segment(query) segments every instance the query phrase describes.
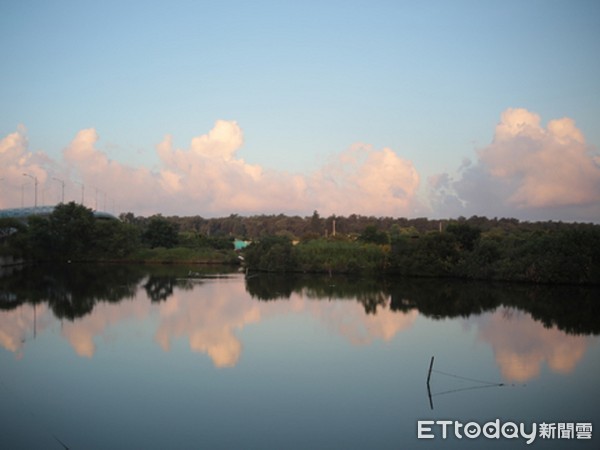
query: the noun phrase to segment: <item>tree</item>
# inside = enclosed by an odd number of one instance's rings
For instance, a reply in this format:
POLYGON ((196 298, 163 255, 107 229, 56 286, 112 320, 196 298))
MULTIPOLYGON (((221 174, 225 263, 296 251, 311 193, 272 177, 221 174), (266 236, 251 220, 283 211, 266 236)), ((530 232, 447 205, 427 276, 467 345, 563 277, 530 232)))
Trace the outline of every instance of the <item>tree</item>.
POLYGON ((379 231, 375 225, 368 225, 364 230, 359 237, 359 240, 367 243, 371 243, 381 245, 389 244, 389 237, 387 233, 383 231, 379 231))
POLYGON ((245 253, 246 263, 250 269, 270 271, 289 272, 297 269, 297 256, 293 245, 290 239, 284 236, 267 236, 260 241, 252 244, 246 248, 245 253))
POLYGON ((20 242, 27 256, 34 259, 53 260, 64 260, 85 259, 92 253, 94 245, 94 229, 95 219, 92 210, 73 202, 65 204, 59 204, 48 217, 36 216, 29 217, 27 231, 23 232, 24 237, 20 242))
POLYGON ((85 257, 93 247, 93 230, 95 219, 92 210, 74 202, 68 202, 70 203, 58 205, 50 215, 48 219, 49 233, 52 248, 56 256, 62 256, 68 259, 80 259, 85 257))
POLYGON ((94 227, 94 242, 95 256, 102 258, 121 258, 126 256, 135 250, 139 245, 140 238, 138 228, 133 225, 114 220, 106 221, 97 220, 94 227))
POLYGON ((315 210, 310 220, 309 231, 318 235, 322 235, 323 231, 323 222, 319 215, 319 213, 315 210))
POLYGON ((463 221, 458 223, 449 224, 446 229, 447 232, 453 234, 457 240, 459 244, 463 250, 472 251, 481 234, 481 229, 474 226, 468 224, 463 221))
POLYGON ((158 214, 157 216, 151 217, 146 229, 142 235, 142 241, 152 248, 159 247, 170 248, 175 246, 178 242, 178 233, 177 226, 158 214))
POLYGON ((20 245, 21 238, 26 230, 26 225, 22 222, 15 218, 0 218, 0 254, 6 254, 14 256, 20 256, 22 249, 22 245, 20 245))

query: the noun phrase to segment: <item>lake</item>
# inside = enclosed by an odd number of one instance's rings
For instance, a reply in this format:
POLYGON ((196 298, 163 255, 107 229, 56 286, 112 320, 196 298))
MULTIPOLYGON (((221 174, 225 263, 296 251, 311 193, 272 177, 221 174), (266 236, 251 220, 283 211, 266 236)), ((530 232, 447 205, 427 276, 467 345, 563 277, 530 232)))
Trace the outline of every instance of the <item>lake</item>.
POLYGON ((0 282, 0 414, 2 449, 251 449, 600 448, 600 296, 597 288, 554 287, 433 280, 382 279, 353 277, 248 275, 220 267, 92 265, 33 266, 3 272, 0 282))

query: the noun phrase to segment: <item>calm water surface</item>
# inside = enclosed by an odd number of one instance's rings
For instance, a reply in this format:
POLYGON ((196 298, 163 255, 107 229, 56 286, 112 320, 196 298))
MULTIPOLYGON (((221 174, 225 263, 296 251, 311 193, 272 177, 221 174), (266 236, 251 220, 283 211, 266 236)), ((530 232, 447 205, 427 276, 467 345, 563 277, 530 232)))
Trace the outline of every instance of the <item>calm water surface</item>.
POLYGON ((208 271, 196 267, 74 266, 35 267, 4 274, 0 281, 0 441, 6 449, 290 449, 513 448, 600 448, 600 314, 598 290, 448 282, 314 277, 295 278, 208 271), (475 421, 481 425, 496 420, 526 424, 528 433, 533 423, 593 424, 592 439, 540 439, 527 446, 524 439, 441 438, 441 429, 433 427, 434 439, 417 440, 418 420, 475 421), (435 356, 429 391, 426 383, 431 357, 435 356))

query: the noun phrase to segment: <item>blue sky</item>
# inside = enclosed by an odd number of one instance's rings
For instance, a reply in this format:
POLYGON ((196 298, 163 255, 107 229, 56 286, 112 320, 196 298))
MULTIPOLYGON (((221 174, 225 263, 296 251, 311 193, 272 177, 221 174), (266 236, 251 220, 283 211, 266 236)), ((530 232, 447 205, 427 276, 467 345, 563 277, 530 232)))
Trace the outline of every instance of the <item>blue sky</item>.
MULTIPOLYGON (((297 175, 313 179, 359 142, 374 159, 387 147, 418 172, 417 191, 403 193, 420 201, 380 210, 393 215, 440 215, 429 199, 430 179, 446 173, 454 198, 460 197, 461 166, 469 158, 472 168, 491 173, 480 155, 494 140, 496 128, 505 110, 521 108, 541 119, 541 130, 550 121, 568 117, 584 137, 587 157, 578 164, 590 164, 586 213, 565 213, 565 204, 517 205, 507 192, 505 213, 526 218, 590 219, 590 204, 599 203, 600 182, 596 174, 600 132, 600 3, 593 1, 428 1, 422 2, 382 1, 229 2, 177 1, 162 2, 5 1, 0 2, 0 49, 4 62, 0 78, 0 139, 17 132, 27 137, 22 154, 41 152, 50 159, 43 168, 47 180, 59 175, 98 184, 82 165, 74 169, 63 154, 80 131, 92 129, 98 134, 92 149, 130 169, 145 167, 159 177, 162 170, 178 174, 179 188, 187 187, 182 166, 166 168, 155 148, 169 135, 172 149, 189 149, 192 138, 209 134, 219 120, 233 122, 243 131, 243 141, 235 150, 233 159, 282 177, 297 175)), ((443 209, 446 214, 477 213, 477 201, 462 192, 462 210, 443 209)), ((300 202, 296 212, 312 212, 312 206, 329 209, 315 200, 300 202)), ((199 198, 198 203, 213 214, 226 213, 199 198)), ((264 212, 258 202, 253 209, 230 204, 244 213, 264 212)), ((361 171, 351 181, 338 182, 338 186, 356 183, 361 171)), ((136 205, 121 199, 124 208, 135 209, 136 205)), ((140 212, 152 212, 146 201, 140 212)), ((12 187, 10 174, 0 173, 12 187)), ((480 214, 501 215, 484 209, 480 214)), ((313 192, 317 187, 304 180, 313 192)))

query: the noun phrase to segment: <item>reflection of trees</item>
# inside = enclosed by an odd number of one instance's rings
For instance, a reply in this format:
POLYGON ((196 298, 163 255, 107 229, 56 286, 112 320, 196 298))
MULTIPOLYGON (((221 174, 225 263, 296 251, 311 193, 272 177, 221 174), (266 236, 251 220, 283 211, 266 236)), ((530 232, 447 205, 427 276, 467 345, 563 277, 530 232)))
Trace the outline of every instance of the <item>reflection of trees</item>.
POLYGON ((386 303, 386 296, 383 292, 379 291, 380 292, 374 292, 369 295, 361 295, 357 298, 359 302, 363 304, 366 314, 377 314, 377 306, 384 306, 386 303))
POLYGON ((89 264, 54 264, 29 266, 11 276, 0 280, 0 290, 4 292, 10 292, 11 298, 16 299, 8 307, 13 308, 25 302, 36 303, 47 302, 54 313, 59 318, 73 319, 87 315, 98 301, 113 302, 118 302, 125 298, 130 298, 135 295, 136 287, 144 274, 133 266, 120 266, 89 264))
POLYGON ((302 292, 307 298, 322 299, 334 298, 356 300, 363 304, 367 314, 375 314, 379 306, 386 305, 386 294, 381 289, 381 280, 371 277, 351 277, 344 275, 329 276, 321 275, 291 275, 283 276, 279 274, 266 273, 250 274, 246 281, 246 288, 251 296, 263 301, 283 299, 288 299, 293 292, 302 292))
POLYGON ((147 282, 143 286, 148 296, 152 302, 157 302, 164 301, 170 297, 173 293, 174 287, 176 284, 176 280, 170 277, 166 277, 150 276, 147 282))
POLYGON ((118 266, 85 264, 80 266, 67 265, 61 266, 54 272, 45 272, 47 294, 46 298, 55 315, 60 318, 67 318, 72 320, 90 313, 93 309, 95 304, 100 301, 115 303, 125 298, 134 298, 137 284, 141 278, 142 274, 127 266, 118 266))
POLYGON ((390 310, 405 312, 416 309, 423 315, 436 319, 470 316, 493 310, 501 306, 509 306, 526 312, 546 327, 556 326, 560 330, 572 334, 600 334, 600 289, 596 287, 550 286, 504 283, 485 283, 443 279, 385 279, 337 276, 290 276, 270 274, 260 275, 246 280, 246 290, 259 300, 270 300, 289 297, 292 292, 301 292, 306 296, 317 300, 328 299, 352 299, 361 303, 367 314, 376 314, 378 307, 386 306, 386 299, 390 299, 390 310))
POLYGON ((494 310, 500 303, 495 296, 493 288, 490 292, 484 292, 484 284, 447 280, 405 280, 399 283, 391 283, 390 288, 392 298, 391 309, 405 311, 410 307, 416 307, 421 314, 436 319, 451 317, 467 317, 474 314, 480 314, 486 311, 494 310))
MULTIPOLYGON (((493 310, 501 306, 511 307, 528 313, 546 327, 555 327, 570 334, 600 334, 600 287, 550 286, 509 283, 484 283, 442 279, 392 279, 388 278, 312 275, 287 275, 260 273, 246 278, 246 289, 251 296, 260 300, 288 299, 295 292, 314 300, 344 299, 361 302, 367 314, 377 314, 382 307, 389 307, 392 311, 407 312, 417 309, 420 314, 433 318, 465 317, 493 310)), ((147 278, 144 288, 152 301, 163 301, 173 294, 175 288, 190 289, 204 277, 223 272, 223 268, 202 268, 197 276, 190 278, 190 266, 158 266, 75 264, 54 265, 28 266, 0 279, 0 309, 11 310, 25 302, 34 303, 46 302, 58 318, 74 319, 90 313, 98 302, 116 302, 133 297, 142 279, 147 278)), ((200 270, 196 266, 192 272, 200 270)))
POLYGON ((293 276, 282 276, 277 274, 265 273, 252 273, 246 279, 246 290, 251 296, 263 301, 288 299, 291 295, 298 283, 297 277, 293 276))
POLYGON ((515 296, 520 301, 511 304, 529 312, 534 319, 540 321, 547 328, 554 326, 570 334, 600 334, 600 289, 572 286, 557 286, 553 288, 544 286, 534 286, 528 289, 524 286, 517 285, 515 289, 515 296))
POLYGON ((190 266, 147 266, 128 264, 44 264, 28 266, 0 278, 0 309, 10 310, 26 302, 31 303, 47 302, 57 318, 75 319, 90 313, 98 302, 118 302, 126 298, 133 298, 142 279, 148 277, 147 281, 143 286, 152 301, 163 301, 172 295, 175 287, 186 290, 192 290, 194 285, 204 277, 230 270, 215 266, 204 268, 197 274, 198 268, 194 268, 194 277, 190 278, 190 266))

